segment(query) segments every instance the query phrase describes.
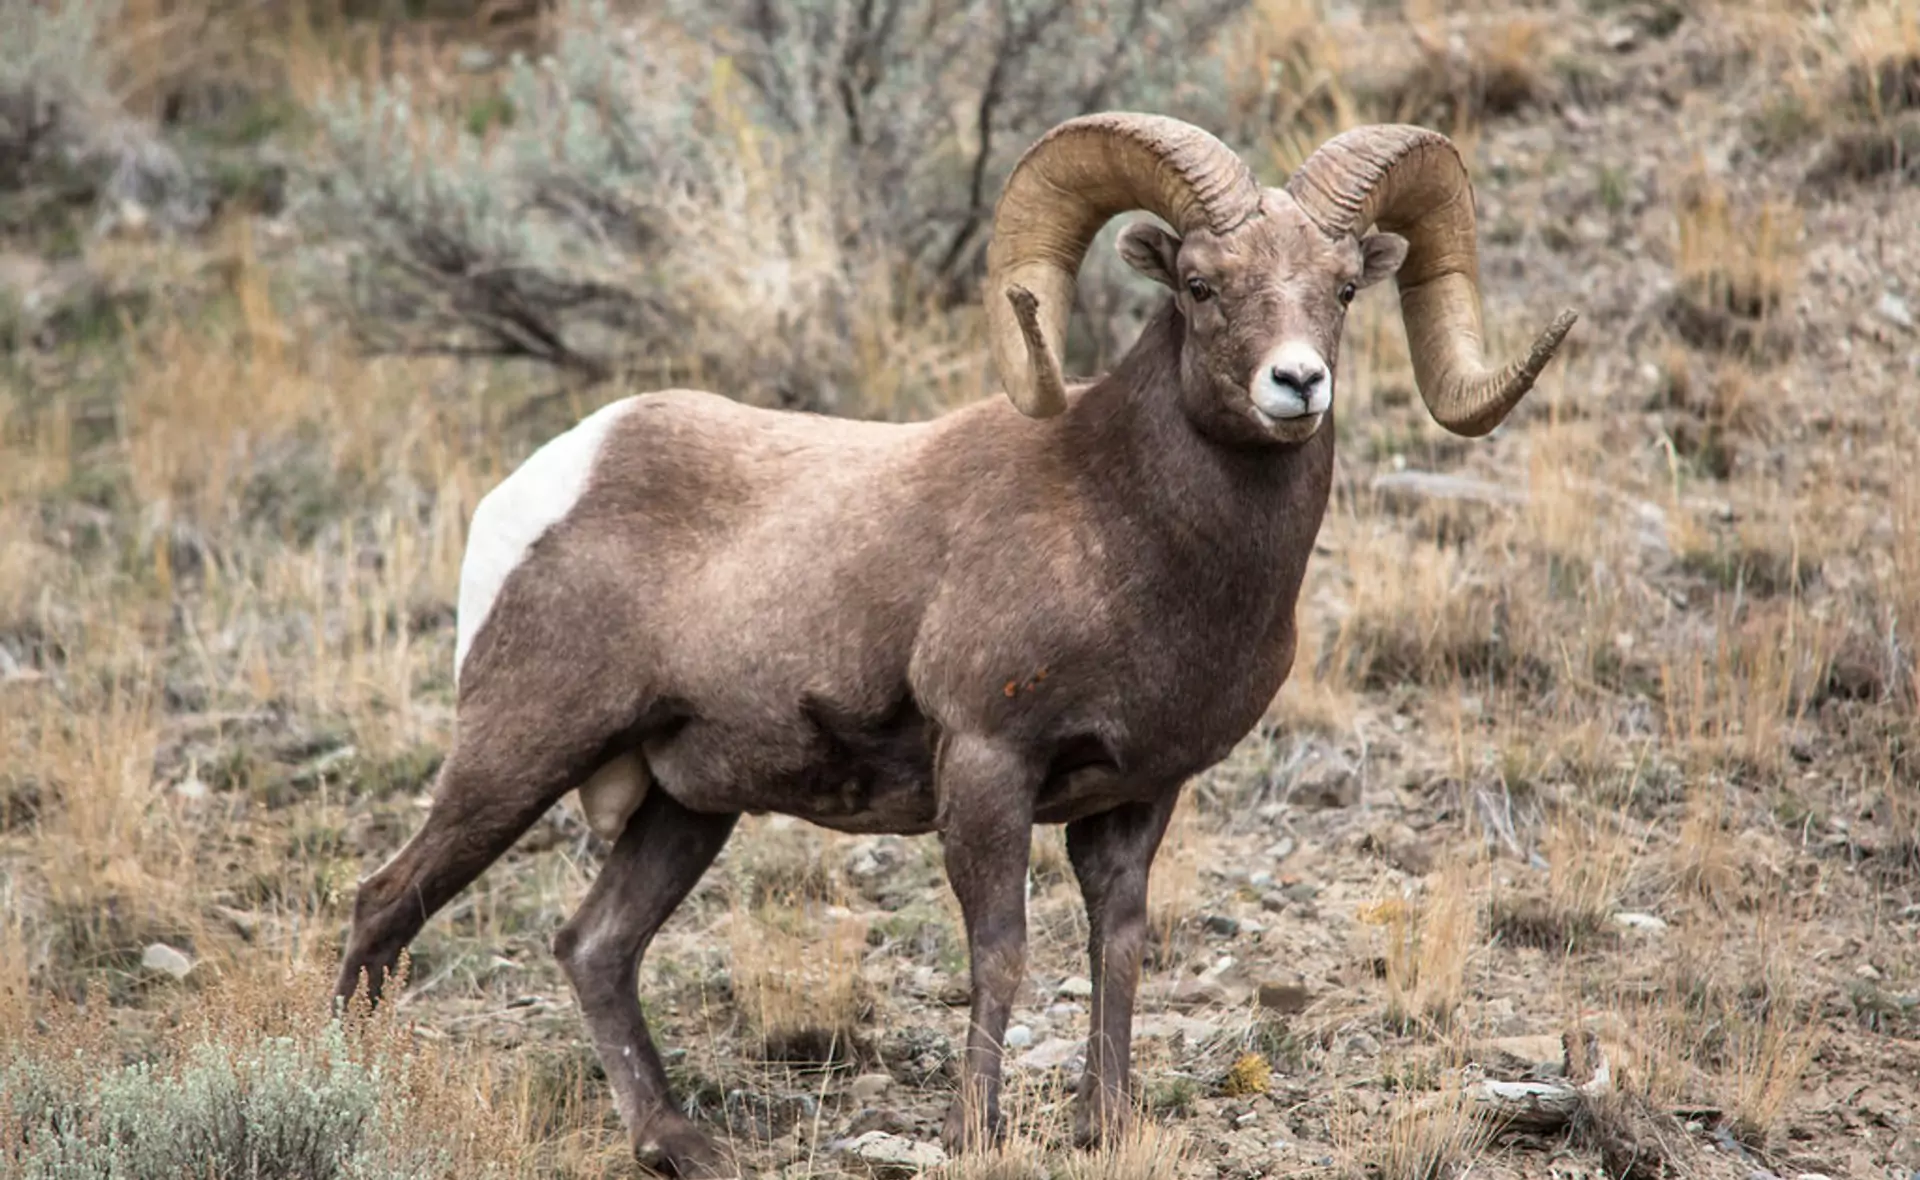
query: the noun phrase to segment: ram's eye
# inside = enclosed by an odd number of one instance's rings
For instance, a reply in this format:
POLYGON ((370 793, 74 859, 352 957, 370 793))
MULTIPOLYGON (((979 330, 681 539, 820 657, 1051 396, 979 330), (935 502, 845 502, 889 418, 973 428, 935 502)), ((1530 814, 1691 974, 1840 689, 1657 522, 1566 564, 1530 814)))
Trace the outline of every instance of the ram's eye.
POLYGON ((1186 287, 1191 297, 1197 302, 1205 302, 1213 297, 1214 291, 1205 280, 1196 277, 1187 279, 1186 287))
POLYGON ((1340 301, 1344 304, 1350 304, 1357 294, 1357 289, 1354 283, 1349 282, 1340 287, 1339 296, 1340 301))

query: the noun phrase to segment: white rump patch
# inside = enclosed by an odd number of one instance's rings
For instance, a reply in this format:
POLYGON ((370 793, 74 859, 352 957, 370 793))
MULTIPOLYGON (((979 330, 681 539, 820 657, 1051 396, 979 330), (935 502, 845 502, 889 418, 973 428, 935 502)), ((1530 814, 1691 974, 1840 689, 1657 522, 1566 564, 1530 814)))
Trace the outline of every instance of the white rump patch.
POLYGON ((632 397, 608 403, 538 449, 478 502, 471 521, 461 571, 456 620, 455 683, 473 640, 486 620, 506 579, 522 563, 533 543, 571 511, 583 493, 610 430, 631 406, 632 397))

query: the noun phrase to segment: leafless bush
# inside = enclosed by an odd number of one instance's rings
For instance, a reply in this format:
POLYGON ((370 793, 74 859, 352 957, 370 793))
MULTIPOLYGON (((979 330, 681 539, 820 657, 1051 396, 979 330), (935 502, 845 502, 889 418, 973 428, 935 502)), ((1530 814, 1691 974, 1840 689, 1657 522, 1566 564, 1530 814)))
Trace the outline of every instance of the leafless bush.
POLYGON ((1230 113, 1224 85, 1201 57, 1247 0, 1208 0, 1171 15, 1142 0, 810 0, 789 4, 669 0, 647 18, 616 20, 598 3, 563 5, 555 48, 538 62, 516 61, 503 97, 512 117, 481 137, 453 113, 430 111, 399 81, 328 104, 321 114, 334 154, 313 195, 355 247, 354 311, 376 349, 535 358, 593 380, 642 365, 655 377, 693 376, 755 401, 875 415, 913 412, 984 377, 950 311, 974 299, 998 185, 1021 151, 1053 122, 1093 108, 1141 106, 1223 127, 1230 113))

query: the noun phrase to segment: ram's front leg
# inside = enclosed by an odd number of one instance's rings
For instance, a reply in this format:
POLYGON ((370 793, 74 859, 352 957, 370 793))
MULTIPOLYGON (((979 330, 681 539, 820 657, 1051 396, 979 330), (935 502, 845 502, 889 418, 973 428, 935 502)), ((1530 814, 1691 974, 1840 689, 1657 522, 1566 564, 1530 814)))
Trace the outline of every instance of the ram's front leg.
POLYGON ((1083 1146, 1113 1142, 1125 1130, 1128 1114, 1132 1014, 1147 934, 1149 870, 1178 798, 1178 789, 1171 789, 1155 802, 1130 804, 1070 823, 1066 830, 1068 853, 1085 901, 1089 923, 1089 957, 1093 987, 1088 1047, 1075 1118, 1075 1140, 1083 1146))
POLYGON ((1019 753, 977 737, 949 737, 943 741, 935 767, 947 874, 962 909, 969 947, 972 986, 971 1017, 960 1072, 960 1088, 949 1113, 943 1137, 955 1154, 996 1143, 1001 1133, 999 1107, 1004 1035, 1017 989, 1024 976, 1026 947, 1025 891, 1035 790, 1043 772, 1019 753))

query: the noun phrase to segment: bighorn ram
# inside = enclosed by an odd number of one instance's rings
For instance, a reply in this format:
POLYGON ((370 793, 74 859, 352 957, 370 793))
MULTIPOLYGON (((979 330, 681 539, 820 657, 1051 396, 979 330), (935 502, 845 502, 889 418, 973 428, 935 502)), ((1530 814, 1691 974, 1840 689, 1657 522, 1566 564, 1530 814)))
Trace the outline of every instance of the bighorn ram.
POLYGON ((539 450, 478 505, 461 575, 457 630, 458 733, 421 829, 360 887, 337 990, 374 994, 420 927, 573 788, 595 827, 617 842, 582 905, 553 940, 638 1155, 684 1175, 726 1170, 728 1154, 677 1110, 635 993, 638 959, 719 852, 742 812, 782 811, 843 832, 938 833, 970 943, 971 1020, 945 1136, 958 1151, 997 1135, 1002 1039, 1026 956, 1024 885, 1033 823, 1061 823, 1090 918, 1091 1028, 1075 1123, 1082 1143, 1110 1137, 1123 1124, 1150 865, 1184 780, 1221 759, 1256 724, 1291 670, 1295 603, 1330 491, 1334 369, 1347 306, 1358 290, 1396 273, 1419 391, 1442 427, 1473 437, 1494 429, 1529 390, 1576 318, 1563 311, 1521 360, 1496 369, 1483 362, 1473 198, 1461 157, 1445 136, 1409 125, 1364 126, 1326 142, 1280 189, 1263 188, 1233 151, 1204 131, 1165 117, 1110 112, 1068 120, 1035 143, 1012 170, 995 213, 985 292, 993 361, 1012 405, 993 398, 918 424, 881 424, 759 409, 707 393, 673 389, 615 400, 539 450), (1171 293, 1110 375, 1070 386, 1059 365, 1079 265, 1104 222, 1129 210, 1149 210, 1173 228, 1131 224, 1118 241, 1124 260, 1171 293))

